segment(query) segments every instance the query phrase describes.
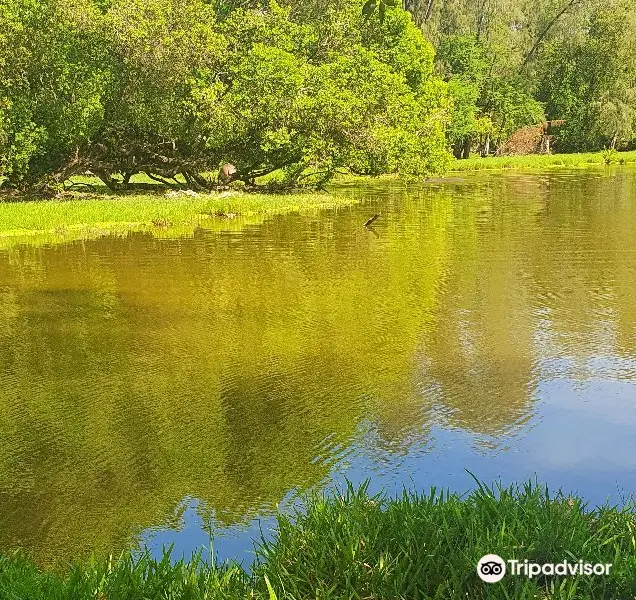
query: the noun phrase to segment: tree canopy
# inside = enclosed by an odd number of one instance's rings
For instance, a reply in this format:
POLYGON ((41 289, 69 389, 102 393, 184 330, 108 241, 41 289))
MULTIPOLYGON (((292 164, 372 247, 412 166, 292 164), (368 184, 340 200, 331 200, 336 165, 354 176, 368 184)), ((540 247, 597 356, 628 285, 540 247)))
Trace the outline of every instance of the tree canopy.
POLYGON ((228 162, 237 166, 236 178, 247 181, 280 169, 290 184, 306 181, 325 183, 340 169, 371 175, 390 172, 419 176, 443 170, 449 163, 445 134, 449 102, 446 84, 434 73, 432 48, 404 10, 393 9, 382 24, 363 20, 359 4, 336 2, 311 10, 278 5, 275 0, 259 6, 220 6, 197 0, 113 0, 107 3, 83 0, 2 0, 0 20, 7 25, 0 35, 0 58, 3 75, 0 85, 0 172, 9 185, 24 186, 61 181, 74 174, 91 170, 113 188, 125 186, 132 175, 142 172, 160 181, 175 182, 178 176, 190 186, 209 186, 209 175, 228 162))
POLYGON ((442 171, 449 166, 452 151, 458 159, 471 153, 500 151, 516 130, 553 122, 561 124, 553 149, 572 151, 636 146, 636 13, 630 0, 405 0, 402 7, 391 0, 211 0, 0 0, 0 185, 23 188, 59 184, 75 174, 91 171, 113 189, 125 188, 133 175, 143 173, 164 184, 206 188, 214 185, 219 167, 229 162, 237 167, 234 177, 247 183, 276 171, 280 183, 323 185, 341 170, 359 174, 399 173, 419 177, 442 171))
POLYGON ((484 147, 484 141, 492 139, 499 146, 517 129, 547 121, 564 121, 557 132, 556 147, 559 151, 590 151, 610 147, 634 147, 636 140, 636 13, 632 0, 406 0, 414 19, 437 49, 437 69, 451 87, 455 105, 447 134, 458 158, 475 145, 484 147))

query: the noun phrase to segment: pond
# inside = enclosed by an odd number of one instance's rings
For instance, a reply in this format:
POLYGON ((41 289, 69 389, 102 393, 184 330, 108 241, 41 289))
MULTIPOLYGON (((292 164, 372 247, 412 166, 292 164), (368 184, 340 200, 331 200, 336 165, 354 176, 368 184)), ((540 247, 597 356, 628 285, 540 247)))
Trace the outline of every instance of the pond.
POLYGON ((0 552, 24 548, 45 566, 146 545, 155 553, 172 543, 176 557, 213 543, 218 557, 250 561, 252 542, 271 527, 273 510, 293 504, 300 493, 369 480, 372 491, 444 487, 463 492, 475 486, 472 475, 488 483, 537 480, 584 496, 591 503, 624 502, 636 486, 636 168, 522 173, 478 173, 421 185, 382 184, 337 190, 365 198, 363 203, 337 211, 276 217, 238 231, 212 232, 201 229, 182 239, 163 239, 142 233, 46 247, 22 246, 0 252, 0 552), (375 213, 381 214, 369 229, 362 225, 375 213))

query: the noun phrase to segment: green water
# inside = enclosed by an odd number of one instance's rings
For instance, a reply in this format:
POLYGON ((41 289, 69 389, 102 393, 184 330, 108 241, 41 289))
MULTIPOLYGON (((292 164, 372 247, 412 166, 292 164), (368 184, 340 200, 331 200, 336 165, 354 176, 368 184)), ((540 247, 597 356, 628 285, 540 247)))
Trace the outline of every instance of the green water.
POLYGON ((408 187, 383 185, 339 190, 366 198, 363 204, 339 211, 279 217, 238 232, 215 233, 198 230, 190 238, 163 240, 140 234, 50 247, 21 247, 0 252, 0 552, 24 548, 45 565, 118 550, 154 537, 188 548, 204 537, 202 522, 240 533, 241 524, 266 513, 295 491, 325 485, 340 477, 371 478, 377 487, 464 485, 466 467, 485 478, 536 475, 554 484, 566 483, 594 500, 636 488, 636 171, 629 167, 571 172, 472 174, 458 180, 408 187), (374 213, 381 213, 370 231, 361 225, 374 213))

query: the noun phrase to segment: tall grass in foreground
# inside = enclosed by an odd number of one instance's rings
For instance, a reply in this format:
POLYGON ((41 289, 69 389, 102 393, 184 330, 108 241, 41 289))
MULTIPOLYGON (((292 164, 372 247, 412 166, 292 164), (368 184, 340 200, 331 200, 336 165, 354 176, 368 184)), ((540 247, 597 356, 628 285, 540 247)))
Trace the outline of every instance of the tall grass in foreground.
POLYGON ((311 496, 303 509, 289 516, 278 516, 278 531, 272 542, 261 542, 250 575, 237 565, 214 566, 204 563, 199 554, 190 562, 171 563, 168 553, 158 562, 145 555, 135 560, 126 554, 117 563, 97 562, 71 567, 65 575, 40 572, 27 558, 20 556, 0 558, 0 598, 15 600, 140 600, 145 599, 187 600, 255 598, 269 600, 322 598, 327 599, 507 599, 511 598, 574 599, 632 599, 636 597, 636 525, 634 507, 587 510, 581 500, 559 494, 551 497, 543 487, 530 484, 518 487, 492 489, 482 486, 466 497, 433 490, 427 495, 406 494, 394 499, 370 496, 364 486, 357 490, 349 487, 342 496, 311 496), (478 560, 487 553, 540 563, 569 561, 614 564, 609 576, 544 577, 534 579, 507 575, 500 583, 484 584, 475 573, 478 560))
POLYGON ((490 157, 485 158, 477 157, 453 161, 451 171, 466 171, 498 169, 531 169, 555 167, 584 167, 594 165, 636 163, 636 151, 620 152, 607 150, 602 152, 588 153, 512 156, 490 157))

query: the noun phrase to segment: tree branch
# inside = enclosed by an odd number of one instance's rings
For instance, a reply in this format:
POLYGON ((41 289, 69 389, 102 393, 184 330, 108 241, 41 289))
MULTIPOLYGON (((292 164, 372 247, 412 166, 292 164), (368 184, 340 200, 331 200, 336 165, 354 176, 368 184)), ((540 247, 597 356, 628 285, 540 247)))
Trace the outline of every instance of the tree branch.
POLYGON ((568 0, 564 6, 543 30, 537 38, 531 49, 526 56, 523 62, 519 73, 522 74, 530 60, 538 49, 540 44, 552 28, 565 13, 573 6, 581 2, 581 0, 568 0))
POLYGON ((176 185, 159 176, 155 175, 148 171, 145 171, 145 174, 152 180, 161 183, 167 187, 171 188, 172 189, 180 189, 183 187, 180 185, 176 185))

